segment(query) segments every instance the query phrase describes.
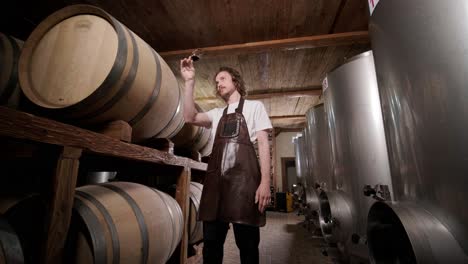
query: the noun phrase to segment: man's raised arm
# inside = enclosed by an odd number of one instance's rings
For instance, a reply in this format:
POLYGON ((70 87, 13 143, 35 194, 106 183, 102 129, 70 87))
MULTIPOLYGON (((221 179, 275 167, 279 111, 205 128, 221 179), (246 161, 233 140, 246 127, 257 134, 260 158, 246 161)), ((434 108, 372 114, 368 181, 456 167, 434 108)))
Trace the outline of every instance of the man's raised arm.
POLYGON ((193 91, 194 91, 195 81, 195 69, 191 58, 185 58, 180 61, 180 67, 181 75, 185 83, 184 86, 184 118, 186 123, 188 123, 199 126, 210 127, 212 122, 206 113, 199 113, 195 107, 193 91))

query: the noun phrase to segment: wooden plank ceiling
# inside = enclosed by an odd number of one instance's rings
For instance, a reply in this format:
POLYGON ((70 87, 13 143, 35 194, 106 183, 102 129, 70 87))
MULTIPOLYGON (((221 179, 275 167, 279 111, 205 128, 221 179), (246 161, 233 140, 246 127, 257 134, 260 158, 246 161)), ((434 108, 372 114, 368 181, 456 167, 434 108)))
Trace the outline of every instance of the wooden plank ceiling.
POLYGON ((186 55, 188 51, 200 48, 206 52, 197 63, 196 102, 205 110, 224 104, 214 94, 213 75, 220 66, 229 66, 238 69, 244 78, 250 98, 261 100, 265 105, 275 127, 289 128, 303 126, 305 111, 320 101, 321 81, 329 71, 341 64, 348 58, 370 49, 367 34, 368 14, 366 1, 362 0, 183 0, 49 0, 45 1, 24 0, 4 1, 0 5, 0 31, 24 40, 39 22, 54 11, 67 5, 81 3, 99 6, 111 14, 137 34, 163 56, 179 79, 179 60, 186 55), (332 35, 345 32, 352 32, 348 34, 332 35))

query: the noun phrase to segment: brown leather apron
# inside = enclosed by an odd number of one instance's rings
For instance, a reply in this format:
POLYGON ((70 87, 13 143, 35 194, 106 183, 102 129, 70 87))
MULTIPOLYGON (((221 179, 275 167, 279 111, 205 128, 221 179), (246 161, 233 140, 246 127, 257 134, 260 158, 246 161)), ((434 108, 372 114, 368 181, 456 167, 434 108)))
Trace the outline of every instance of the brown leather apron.
POLYGON ((260 213, 258 209, 258 204, 255 203, 255 194, 261 180, 260 168, 256 153, 250 138, 249 133, 245 119, 242 113, 244 102, 242 97, 235 112, 231 114, 227 114, 227 107, 225 108, 217 128, 211 157, 209 161, 201 199, 199 214, 199 219, 205 221, 216 221, 230 222, 258 226, 264 226, 266 222, 265 215, 260 213))

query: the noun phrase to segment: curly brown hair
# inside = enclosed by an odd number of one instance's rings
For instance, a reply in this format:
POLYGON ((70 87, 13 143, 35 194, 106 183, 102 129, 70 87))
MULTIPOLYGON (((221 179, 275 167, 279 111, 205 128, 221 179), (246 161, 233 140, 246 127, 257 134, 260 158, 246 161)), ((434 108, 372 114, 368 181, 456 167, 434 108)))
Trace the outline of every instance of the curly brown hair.
POLYGON ((223 66, 222 68, 221 66, 214 76, 215 87, 216 93, 218 96, 218 92, 216 86, 216 76, 221 72, 226 72, 230 74, 233 82, 237 90, 241 96, 245 96, 247 94, 246 91, 245 84, 243 79, 238 71, 232 68, 223 66))

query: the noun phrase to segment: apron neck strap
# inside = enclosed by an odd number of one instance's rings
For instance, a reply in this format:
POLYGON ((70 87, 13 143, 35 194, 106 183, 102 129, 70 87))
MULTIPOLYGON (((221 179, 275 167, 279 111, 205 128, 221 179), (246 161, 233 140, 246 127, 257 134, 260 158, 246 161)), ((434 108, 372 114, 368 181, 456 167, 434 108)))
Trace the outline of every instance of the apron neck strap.
POLYGON ((244 99, 245 98, 241 97, 239 103, 238 108, 237 106, 236 112, 242 114, 244 103, 244 99))
MULTIPOLYGON (((244 103, 244 98, 242 97, 241 96, 238 107, 236 108, 235 112, 242 114, 244 103)), ((223 112, 223 116, 227 115, 227 112, 229 105, 227 106, 226 107, 223 112)))

